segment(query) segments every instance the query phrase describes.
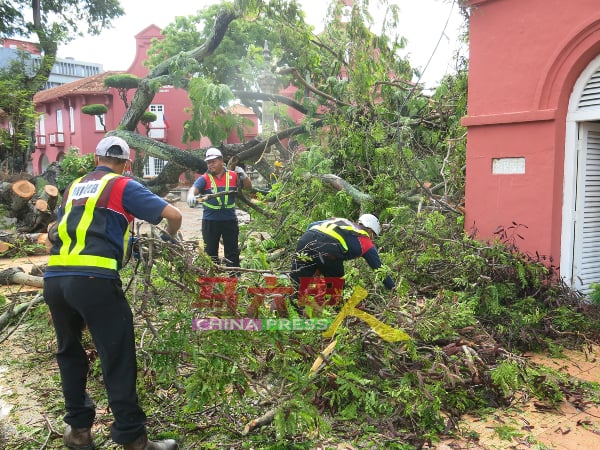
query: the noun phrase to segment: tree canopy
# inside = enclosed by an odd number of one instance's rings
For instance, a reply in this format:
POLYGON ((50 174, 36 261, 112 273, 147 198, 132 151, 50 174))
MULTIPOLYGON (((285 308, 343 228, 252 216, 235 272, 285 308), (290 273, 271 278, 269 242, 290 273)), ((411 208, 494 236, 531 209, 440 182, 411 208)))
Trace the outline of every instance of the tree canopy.
MULTIPOLYGON (((27 69, 22 68, 17 78, 13 80, 11 88, 14 96, 17 91, 24 98, 28 98, 32 104, 33 95, 42 88, 48 79, 55 62, 59 43, 64 43, 85 32, 94 36, 110 26, 112 20, 124 14, 118 0, 73 0, 39 1, 6 0, 0 3, 0 38, 14 38, 19 39, 36 37, 40 53, 39 64, 27 64, 27 69)), ((15 132, 22 137, 12 141, 11 153, 19 156, 11 159, 10 171, 23 171, 27 166, 20 161, 27 161, 33 146, 31 134, 36 118, 32 113, 27 116, 27 120, 14 116, 10 113, 8 118, 15 132), (26 139, 21 138, 29 133, 30 137, 26 139)), ((7 99, 3 94, 0 98, 0 110, 12 111, 7 99)), ((4 75, 10 77, 10 70, 3 69, 4 75)))

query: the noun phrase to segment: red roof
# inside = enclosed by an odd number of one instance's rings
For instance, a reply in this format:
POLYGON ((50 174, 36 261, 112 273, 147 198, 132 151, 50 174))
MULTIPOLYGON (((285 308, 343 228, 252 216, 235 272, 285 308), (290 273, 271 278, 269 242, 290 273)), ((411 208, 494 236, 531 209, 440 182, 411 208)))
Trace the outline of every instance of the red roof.
POLYGON ((254 111, 251 109, 243 105, 239 104, 236 103, 224 109, 234 114, 245 115, 254 115, 254 111))
POLYGON ((47 102, 63 97, 86 94, 108 94, 110 89, 104 86, 104 79, 111 75, 126 73, 122 71, 108 71, 96 75, 78 80, 59 86, 38 92, 34 95, 33 100, 35 104, 47 102))

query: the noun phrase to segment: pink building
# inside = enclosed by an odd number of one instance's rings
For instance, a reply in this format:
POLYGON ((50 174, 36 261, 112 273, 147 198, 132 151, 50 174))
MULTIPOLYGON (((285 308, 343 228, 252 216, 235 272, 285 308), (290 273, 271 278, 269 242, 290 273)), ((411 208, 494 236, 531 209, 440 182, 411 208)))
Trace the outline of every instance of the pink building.
MULTIPOLYGON (((109 131, 116 129, 125 111, 125 106, 116 89, 103 87, 104 78, 119 73, 128 73, 142 78, 149 72, 143 65, 153 38, 162 38, 161 31, 156 25, 151 25, 136 35, 136 54, 133 62, 127 71, 119 72, 106 72, 37 93, 34 97, 35 109, 42 114, 37 125, 35 151, 32 156, 32 163, 34 175, 44 171, 48 164, 61 159, 71 147, 77 147, 82 155, 93 152, 99 140, 109 131), (104 104, 109 110, 102 118, 81 113, 82 107, 91 104, 104 104)), ((151 124, 149 134, 152 138, 183 149, 202 148, 210 145, 210 141, 205 138, 200 142, 189 142, 182 145, 183 123, 190 118, 185 110, 191 105, 186 91, 169 86, 163 86, 155 96, 149 110, 157 115, 157 120, 151 124)), ((246 138, 250 139, 258 135, 258 119, 249 108, 239 105, 234 107, 236 112, 249 118, 255 124, 246 131, 246 138)), ((145 175, 151 177, 157 175, 163 168, 164 162, 155 158, 151 158, 145 169, 145 175)), ((127 94, 128 102, 132 100, 135 90, 131 89, 127 94)), ((142 134, 146 134, 147 130, 140 123, 137 130, 142 134)), ((234 133, 230 138, 230 142, 240 142, 234 133)))
POLYGON ((0 46, 4 48, 19 50, 25 51, 31 54, 40 55, 41 53, 38 47, 35 43, 23 41, 15 39, 8 38, 0 39, 0 46))
POLYGON ((516 238, 517 243, 523 251, 551 257, 554 265, 560 265, 561 276, 572 286, 587 292, 591 283, 600 282, 600 10, 597 0, 465 0, 470 9, 470 56, 468 113, 462 122, 468 128, 466 194, 466 231, 476 230, 479 239, 492 239, 498 227, 508 228, 514 223, 519 225, 516 230, 524 239, 516 238))

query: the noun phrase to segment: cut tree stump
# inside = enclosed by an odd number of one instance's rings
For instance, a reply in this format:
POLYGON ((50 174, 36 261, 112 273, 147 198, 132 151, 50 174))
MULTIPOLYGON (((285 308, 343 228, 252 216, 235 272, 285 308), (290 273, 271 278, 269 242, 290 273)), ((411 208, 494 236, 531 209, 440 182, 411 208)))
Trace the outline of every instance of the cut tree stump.
POLYGON ((35 203, 35 209, 41 213, 47 213, 50 211, 49 206, 47 201, 40 198, 41 199, 36 200, 35 203))
POLYGON ((25 208, 29 200, 35 195, 36 191, 35 187, 32 183, 27 180, 20 180, 13 183, 11 188, 13 193, 11 208, 12 211, 19 211, 25 208))
POLYGON ((47 211, 53 211, 56 207, 59 194, 58 187, 51 185, 46 185, 43 189, 39 196, 39 199, 45 201, 46 205, 47 211))

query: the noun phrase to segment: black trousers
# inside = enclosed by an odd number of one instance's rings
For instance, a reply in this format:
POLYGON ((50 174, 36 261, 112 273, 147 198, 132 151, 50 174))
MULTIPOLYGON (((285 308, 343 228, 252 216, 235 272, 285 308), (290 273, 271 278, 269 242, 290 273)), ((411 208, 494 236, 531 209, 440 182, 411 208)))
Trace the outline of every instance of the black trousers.
POLYGON ((223 240, 225 263, 227 267, 240 267, 239 252, 239 245, 238 241, 239 235, 239 228, 237 220, 228 220, 224 221, 210 220, 202 220, 202 235, 204 243, 204 251, 212 258, 215 263, 218 263, 218 251, 221 236, 223 240))
POLYGON ((87 325, 100 358, 104 382, 110 407, 115 420, 111 427, 111 437, 117 444, 127 444, 145 432, 146 417, 138 402, 136 387, 137 368, 132 311, 125 298, 120 280, 78 276, 49 277, 44 280, 44 298, 50 309, 56 333, 58 348, 56 356, 60 372, 66 411, 64 422, 76 428, 92 427, 95 416, 95 405, 86 392, 86 384, 89 368, 87 356, 81 342, 83 328, 87 325))
POLYGON ((344 277, 343 254, 343 250, 340 243, 335 239, 329 236, 319 232, 309 230, 300 237, 298 241, 296 251, 293 257, 290 278, 297 288, 301 277, 313 277, 318 272, 325 277, 344 277))

